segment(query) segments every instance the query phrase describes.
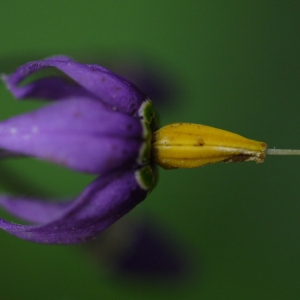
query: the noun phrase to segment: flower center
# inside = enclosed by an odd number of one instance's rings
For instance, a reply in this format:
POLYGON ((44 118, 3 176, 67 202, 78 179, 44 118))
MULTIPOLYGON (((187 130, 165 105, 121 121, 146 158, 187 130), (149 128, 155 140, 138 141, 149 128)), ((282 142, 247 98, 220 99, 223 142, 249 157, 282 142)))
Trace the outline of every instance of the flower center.
POLYGON ((141 165, 146 165, 150 163, 151 151, 152 132, 156 129, 152 128, 155 126, 155 113, 153 105, 151 101, 147 99, 142 105, 139 110, 139 115, 141 122, 141 123, 143 130, 142 134, 144 141, 141 147, 138 159, 138 163, 141 165))
POLYGON ((143 189, 151 191, 154 185, 155 181, 155 176, 153 170, 153 166, 150 165, 151 154, 152 140, 152 132, 156 129, 155 118, 155 111, 152 103, 148 98, 141 106, 138 114, 140 118, 143 130, 142 135, 144 140, 141 147, 137 161, 141 168, 136 171, 135 175, 137 180, 139 184, 143 189))

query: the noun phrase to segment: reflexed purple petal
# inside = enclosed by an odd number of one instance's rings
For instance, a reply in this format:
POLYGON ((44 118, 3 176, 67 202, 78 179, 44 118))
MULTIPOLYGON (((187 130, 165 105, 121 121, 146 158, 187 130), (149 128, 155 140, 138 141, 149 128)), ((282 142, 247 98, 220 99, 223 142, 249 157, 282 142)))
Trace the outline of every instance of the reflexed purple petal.
POLYGON ((7 211, 11 214, 15 215, 15 216, 27 221, 34 223, 44 223, 49 222, 54 219, 61 215, 68 205, 70 205, 70 202, 52 202, 37 200, 30 199, 21 197, 0 196, 0 205, 7 211))
POLYGON ((47 78, 42 78, 26 85, 21 88, 15 89, 17 98, 40 98, 50 100, 57 100, 62 99, 76 95, 76 97, 81 97, 86 96, 90 98, 96 98, 95 96, 82 87, 69 80, 69 82, 66 78, 58 77, 51 77, 47 78))
MULTIPOLYGON (((17 98, 30 97, 41 97, 41 90, 38 85, 40 81, 38 80, 35 84, 27 86, 18 86, 24 78, 37 71, 49 67, 54 67, 63 72, 85 89, 99 99, 111 107, 115 107, 120 111, 127 114, 135 115, 143 102, 146 98, 146 96, 125 79, 109 71, 102 67, 95 65, 88 65, 80 64, 67 57, 61 56, 55 56, 47 59, 28 63, 20 67, 16 72, 9 76, 3 76, 3 79, 6 83, 9 89, 17 98)), ((57 99, 57 97, 53 91, 52 84, 45 85, 45 81, 41 80, 41 85, 45 88, 43 92, 43 96, 52 99, 57 99)), ((61 83, 55 82, 56 86, 61 83)))
POLYGON ((88 98, 73 97, 66 100, 62 100, 32 112, 9 119, 0 123, 0 148, 19 154, 33 156, 54 162, 79 171, 94 173, 105 173, 117 168, 131 164, 135 164, 142 142, 142 127, 139 120, 124 114, 111 110, 97 100, 88 98))
MULTIPOLYGON (((132 209, 146 197, 147 191, 141 188, 137 182, 134 171, 113 172, 107 176, 99 177, 87 187, 77 199, 65 209, 59 218, 42 225, 25 225, 13 224, 0 218, 0 228, 10 233, 23 239, 40 243, 46 243, 53 244, 62 243, 66 244, 77 243, 87 240, 93 237, 127 213, 132 209)), ((23 208, 26 209, 26 204, 23 208)))

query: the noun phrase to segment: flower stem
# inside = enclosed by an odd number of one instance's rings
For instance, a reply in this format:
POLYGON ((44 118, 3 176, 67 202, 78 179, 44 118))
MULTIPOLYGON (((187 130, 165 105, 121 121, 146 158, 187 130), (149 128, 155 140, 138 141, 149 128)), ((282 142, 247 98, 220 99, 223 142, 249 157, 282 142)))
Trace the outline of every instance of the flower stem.
POLYGON ((264 151, 266 155, 300 155, 300 150, 298 149, 277 149, 273 148, 273 149, 268 148, 264 151))

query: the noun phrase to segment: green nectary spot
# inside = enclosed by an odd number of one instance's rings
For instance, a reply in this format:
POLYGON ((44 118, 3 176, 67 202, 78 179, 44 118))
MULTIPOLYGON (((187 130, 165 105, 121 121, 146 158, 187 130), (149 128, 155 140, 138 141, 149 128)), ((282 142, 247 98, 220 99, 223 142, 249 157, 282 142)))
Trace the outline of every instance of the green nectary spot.
POLYGON ((150 124, 144 121, 142 121, 143 129, 143 136, 146 141, 147 141, 151 140, 152 136, 152 132, 150 124))
POLYGON ((149 165, 146 166, 136 171, 135 175, 138 183, 141 187, 143 189, 148 190, 150 191, 153 186, 155 182, 155 178, 151 168, 149 165))
POLYGON ((142 105, 139 110, 139 115, 141 118, 141 122, 143 130, 143 136, 144 142, 143 142, 140 150, 138 159, 137 160, 140 165, 145 165, 150 163, 151 148, 152 132, 152 124, 154 119, 155 113, 153 105, 151 101, 150 100, 146 100, 142 105))
POLYGON ((149 163, 150 159, 151 151, 151 142, 150 140, 146 140, 142 145, 140 150, 138 162, 140 165, 144 165, 149 163))
POLYGON ((142 116, 146 122, 150 124, 154 116, 154 108, 151 100, 146 100, 142 105, 140 109, 140 116, 142 116))

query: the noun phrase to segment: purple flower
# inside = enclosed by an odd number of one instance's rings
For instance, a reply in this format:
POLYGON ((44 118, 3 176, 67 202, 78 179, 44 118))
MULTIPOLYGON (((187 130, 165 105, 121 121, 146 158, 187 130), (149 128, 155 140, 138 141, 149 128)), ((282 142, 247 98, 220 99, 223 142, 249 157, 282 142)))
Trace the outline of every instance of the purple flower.
POLYGON ((237 134, 203 125, 186 123, 177 123, 168 125, 154 132, 154 111, 151 101, 131 83, 125 79, 97 65, 86 65, 80 64, 63 55, 29 63, 22 66, 10 76, 3 76, 4 82, 16 98, 44 98, 54 102, 49 105, 35 111, 0 122, 0 158, 19 156, 29 156, 53 162, 75 170, 100 175, 77 198, 69 202, 47 202, 21 197, 0 196, 0 204, 11 213, 34 224, 30 225, 13 224, 0 218, 0 228, 18 237, 40 243, 78 243, 93 237, 127 213, 145 198, 155 184, 155 177, 151 167, 153 162, 166 169, 199 167, 209 163, 250 161, 263 162, 265 155, 266 143, 247 139, 237 134), (24 85, 23 79, 30 80, 30 75, 42 69, 53 67, 61 71, 65 76, 40 78, 24 85))
POLYGON ((100 175, 77 198, 69 202, 43 201, 21 197, 0 196, 0 205, 11 213, 33 224, 29 225, 16 224, 0 219, 0 228, 20 238, 40 243, 65 244, 81 242, 93 237, 127 213, 145 198, 154 185, 154 178, 150 164, 151 127, 154 113, 150 100, 132 84, 123 78, 97 65, 86 65, 80 64, 64 56, 56 56, 44 60, 27 63, 10 76, 3 76, 3 80, 14 96, 20 99, 27 98, 43 98, 53 102, 49 105, 32 112, 11 118, 0 123, 0 156, 4 158, 12 156, 29 156, 53 162, 75 170, 100 175), (37 71, 51 67, 62 71, 66 76, 40 78, 25 85, 21 82, 37 71))

